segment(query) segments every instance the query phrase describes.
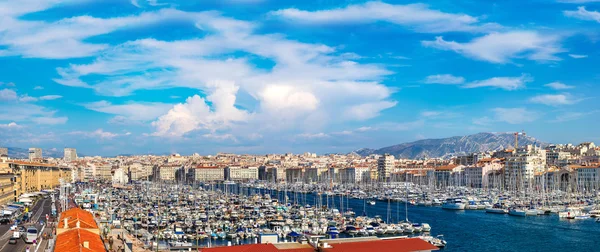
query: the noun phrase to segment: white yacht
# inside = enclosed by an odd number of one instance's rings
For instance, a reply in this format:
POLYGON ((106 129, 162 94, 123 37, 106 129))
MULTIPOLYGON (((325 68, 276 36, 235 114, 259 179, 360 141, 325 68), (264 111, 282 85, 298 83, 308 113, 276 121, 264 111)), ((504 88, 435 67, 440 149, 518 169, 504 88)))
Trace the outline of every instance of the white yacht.
POLYGON ((442 204, 442 208, 444 209, 453 210, 464 210, 466 205, 465 201, 461 198, 449 198, 442 204))

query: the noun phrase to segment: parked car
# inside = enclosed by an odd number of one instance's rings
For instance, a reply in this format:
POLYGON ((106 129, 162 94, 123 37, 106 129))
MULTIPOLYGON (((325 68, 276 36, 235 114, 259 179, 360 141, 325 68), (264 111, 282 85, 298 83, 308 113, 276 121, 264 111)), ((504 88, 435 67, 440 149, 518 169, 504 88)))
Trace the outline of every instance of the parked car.
POLYGON ((0 224, 2 225, 6 225, 11 223, 11 220, 7 218, 4 218, 0 219, 0 224))
POLYGON ((18 238, 12 237, 11 236, 8 243, 11 244, 17 244, 18 238))

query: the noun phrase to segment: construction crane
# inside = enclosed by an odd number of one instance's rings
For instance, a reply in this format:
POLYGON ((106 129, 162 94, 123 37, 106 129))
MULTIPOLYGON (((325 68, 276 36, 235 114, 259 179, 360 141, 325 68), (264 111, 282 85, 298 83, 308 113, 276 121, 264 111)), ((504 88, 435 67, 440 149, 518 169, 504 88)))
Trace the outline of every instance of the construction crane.
POLYGON ((519 135, 525 136, 526 135, 525 131, 522 130, 521 132, 516 132, 514 133, 515 139, 515 152, 516 152, 518 147, 518 143, 519 135))

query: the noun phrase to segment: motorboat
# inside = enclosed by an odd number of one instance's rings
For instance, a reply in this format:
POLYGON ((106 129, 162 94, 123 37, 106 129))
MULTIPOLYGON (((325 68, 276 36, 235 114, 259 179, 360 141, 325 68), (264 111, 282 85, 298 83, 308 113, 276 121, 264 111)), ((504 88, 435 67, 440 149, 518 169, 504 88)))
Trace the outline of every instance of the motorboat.
POLYGON ((461 198, 449 198, 442 204, 442 208, 444 209, 453 210, 464 210, 466 206, 466 205, 465 201, 461 198))

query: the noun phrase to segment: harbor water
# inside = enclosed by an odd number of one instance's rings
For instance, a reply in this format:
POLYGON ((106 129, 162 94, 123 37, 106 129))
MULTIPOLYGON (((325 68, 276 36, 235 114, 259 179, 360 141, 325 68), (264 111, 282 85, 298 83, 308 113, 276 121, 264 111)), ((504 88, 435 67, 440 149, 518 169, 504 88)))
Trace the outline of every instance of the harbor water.
MULTIPOLYGON (((598 239, 600 235, 600 223, 595 222, 594 218, 579 220, 560 219, 555 214, 535 216, 519 217, 502 214, 493 214, 480 210, 463 210, 457 211, 447 210, 437 207, 408 205, 408 219, 412 222, 430 224, 432 228, 431 235, 443 235, 448 244, 443 251, 600 251, 598 239)), ((391 222, 397 222, 405 219, 405 204, 401 202, 392 202, 377 200, 375 205, 365 204, 365 200, 334 196, 329 196, 321 195, 321 201, 315 193, 299 193, 287 192, 289 203, 307 204, 314 205, 320 204, 325 205, 329 202, 329 206, 346 211, 347 206, 358 215, 363 215, 363 209, 367 216, 379 215, 384 221, 389 217, 391 222)), ((274 199, 285 200, 283 192, 279 192, 245 188, 241 190, 234 185, 227 191, 237 193, 269 193, 274 199)))

